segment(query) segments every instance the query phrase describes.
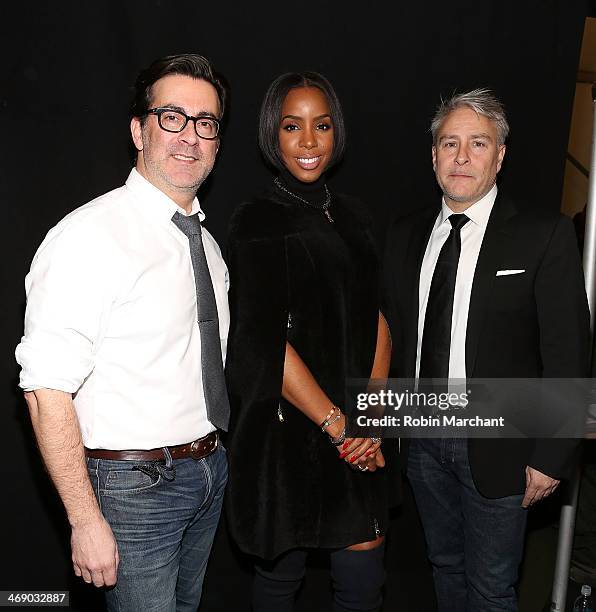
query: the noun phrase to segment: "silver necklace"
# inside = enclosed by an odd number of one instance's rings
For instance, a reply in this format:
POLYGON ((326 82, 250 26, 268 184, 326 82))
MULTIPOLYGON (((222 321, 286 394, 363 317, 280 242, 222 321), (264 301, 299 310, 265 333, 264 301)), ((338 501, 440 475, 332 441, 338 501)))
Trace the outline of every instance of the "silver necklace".
POLYGON ((331 202, 331 195, 326 183, 324 186, 326 197, 325 202, 321 205, 314 204, 287 189, 281 182, 277 176, 274 180, 274 184, 281 190, 309 207, 323 212, 330 223, 333 223, 334 221, 330 214, 329 209, 331 202))

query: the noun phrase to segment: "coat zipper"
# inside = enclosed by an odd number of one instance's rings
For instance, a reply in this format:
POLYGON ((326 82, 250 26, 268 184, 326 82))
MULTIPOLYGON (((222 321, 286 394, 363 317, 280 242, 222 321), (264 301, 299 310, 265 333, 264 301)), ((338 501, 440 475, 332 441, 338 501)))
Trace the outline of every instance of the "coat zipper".
MULTIPOLYGON (((278 405, 277 414, 280 423, 284 422, 283 410, 282 412, 281 401, 278 405)), ((292 316, 290 312, 288 312, 287 327, 287 329, 291 329, 293 325, 292 324, 292 316)))

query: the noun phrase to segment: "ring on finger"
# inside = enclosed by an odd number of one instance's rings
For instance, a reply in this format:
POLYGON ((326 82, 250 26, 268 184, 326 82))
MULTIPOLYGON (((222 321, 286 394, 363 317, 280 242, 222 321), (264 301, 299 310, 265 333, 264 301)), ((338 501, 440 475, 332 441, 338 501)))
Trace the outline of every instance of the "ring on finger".
POLYGON ((359 470, 363 472, 368 470, 368 466, 363 466, 359 464, 358 466, 357 466, 359 470))
POLYGON ((370 438, 374 445, 375 444, 379 444, 381 442, 381 438, 379 437, 372 437, 370 438))

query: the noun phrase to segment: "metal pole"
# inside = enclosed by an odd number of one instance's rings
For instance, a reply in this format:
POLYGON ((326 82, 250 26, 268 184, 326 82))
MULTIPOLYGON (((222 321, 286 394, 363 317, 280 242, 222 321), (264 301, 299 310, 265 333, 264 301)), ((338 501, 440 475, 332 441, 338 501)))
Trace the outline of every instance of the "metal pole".
POLYGON ((588 200, 586 210, 586 219, 583 258, 583 263, 585 278, 585 283, 590 311, 590 325, 592 337, 594 333, 594 329, 596 293, 596 82, 592 86, 593 116, 592 145, 591 165, 590 170, 588 194, 588 200))
MULTIPOLYGON (((557 556, 554 576, 551 612, 563 612, 566 604, 567 589, 577 507, 581 469, 578 468, 569 488, 569 500, 561 507, 557 556)), ((586 219, 583 258, 586 291, 590 310, 590 327, 592 339, 594 335, 595 306, 596 294, 596 82, 592 85, 593 117, 591 169, 589 179, 588 200, 586 210, 586 219)))

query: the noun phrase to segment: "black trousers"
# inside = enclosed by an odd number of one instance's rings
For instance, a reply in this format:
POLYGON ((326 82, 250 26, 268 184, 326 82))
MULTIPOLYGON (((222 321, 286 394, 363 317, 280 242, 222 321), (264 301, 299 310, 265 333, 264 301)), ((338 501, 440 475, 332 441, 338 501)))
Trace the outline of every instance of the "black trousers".
MULTIPOLYGON (((383 544, 375 549, 360 551, 341 549, 330 552, 331 575, 334 592, 333 612, 378 612, 382 603, 382 589, 385 578, 383 544)), ((252 598, 253 612, 292 612, 296 595, 305 573, 305 568, 308 550, 297 549, 285 553, 272 562, 262 562, 256 565, 252 598)))

